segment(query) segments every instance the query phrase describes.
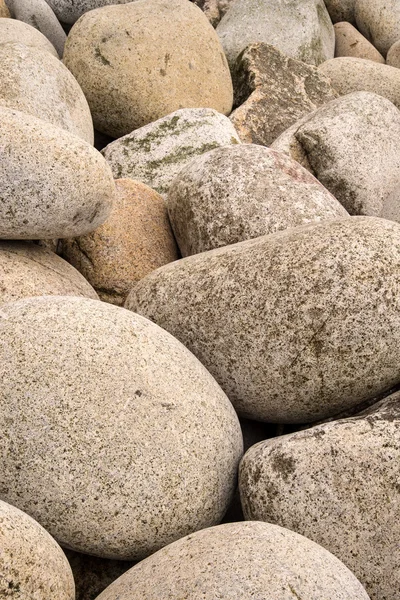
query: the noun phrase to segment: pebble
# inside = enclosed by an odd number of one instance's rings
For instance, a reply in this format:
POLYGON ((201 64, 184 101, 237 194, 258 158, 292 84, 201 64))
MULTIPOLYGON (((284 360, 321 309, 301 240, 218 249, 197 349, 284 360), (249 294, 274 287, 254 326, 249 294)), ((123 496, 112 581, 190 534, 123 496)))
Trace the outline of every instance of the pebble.
POLYGON ((351 57, 370 60, 379 63, 385 64, 385 60, 375 47, 350 23, 346 22, 339 22, 334 25, 335 33, 335 57, 351 57))
POLYGON ((43 50, 48 52, 58 58, 58 54, 56 50, 49 40, 41 33, 36 29, 30 25, 21 21, 14 19, 10 19, 0 18, 0 38, 2 44, 13 42, 24 44, 26 46, 43 50))
POLYGON ((385 58, 390 47, 400 38, 400 5, 398 0, 356 0, 355 5, 355 13, 356 23, 359 30, 377 49, 385 58))

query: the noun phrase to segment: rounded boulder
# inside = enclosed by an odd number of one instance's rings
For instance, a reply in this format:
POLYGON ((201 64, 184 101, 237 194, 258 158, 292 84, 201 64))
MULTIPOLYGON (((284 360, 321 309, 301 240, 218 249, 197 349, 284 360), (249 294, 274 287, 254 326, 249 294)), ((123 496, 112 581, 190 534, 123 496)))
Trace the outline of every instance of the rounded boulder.
POLYGON ((22 21, 15 19, 0 18, 0 35, 1 43, 14 42, 22 43, 26 46, 41 49, 47 51, 58 59, 58 54, 55 48, 49 40, 39 31, 30 25, 22 21))

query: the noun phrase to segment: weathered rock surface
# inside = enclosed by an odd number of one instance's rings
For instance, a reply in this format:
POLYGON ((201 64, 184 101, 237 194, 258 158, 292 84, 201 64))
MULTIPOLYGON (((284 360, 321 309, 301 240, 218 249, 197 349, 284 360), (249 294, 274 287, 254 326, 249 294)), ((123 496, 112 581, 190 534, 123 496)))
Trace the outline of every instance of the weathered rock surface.
POLYGON ((65 23, 72 24, 74 23, 86 12, 112 4, 115 5, 124 4, 132 0, 79 0, 79 3, 74 0, 46 0, 53 10, 59 20, 65 23))
POLYGON ((346 22, 339 22, 334 25, 335 33, 335 57, 351 57, 365 59, 380 63, 385 64, 385 60, 375 47, 350 23, 346 22))
POLYGON ((25 297, 48 295, 82 296, 97 299, 97 294, 81 274, 73 267, 53 252, 37 245, 27 242, 0 241, 0 300, 1 304, 21 299, 25 297))
POLYGON ((346 21, 351 23, 355 23, 355 4, 356 0, 324 0, 327 9, 333 23, 336 23, 346 21))
POLYGON ((87 98, 92 112, 95 128, 114 137, 120 137, 181 108, 202 107, 213 108, 224 114, 230 114, 233 99, 232 84, 227 62, 217 35, 205 16, 198 7, 186 0, 139 0, 128 4, 104 7, 85 14, 72 29, 67 40, 64 61, 79 82, 87 98))
POLYGON ((0 488, 3 499, 32 514, 63 546, 107 558, 130 560, 141 559, 176 539, 195 531, 218 523, 225 512, 234 489, 237 468, 242 452, 242 437, 237 417, 227 398, 215 381, 193 355, 174 338, 149 321, 118 307, 90 299, 52 296, 22 300, 1 306, 1 347, 0 374, 2 382, 0 424, 0 451, 3 456, 0 469, 0 488))
POLYGON ((58 58, 58 54, 56 50, 49 40, 39 31, 30 25, 21 21, 14 19, 10 19, 0 18, 0 35, 1 43, 15 42, 24 44, 26 46, 41 49, 49 52, 54 56, 58 58))
POLYGON ((398 0, 356 0, 355 5, 355 15, 357 26, 360 31, 378 50, 385 58, 389 49, 396 41, 400 39, 400 5, 398 0))
POLYGON ((251 600, 258 598, 265 600, 275 600, 279 598, 302 598, 332 600, 369 600, 362 586, 344 564, 326 550, 306 538, 286 529, 271 524, 255 522, 243 522, 222 525, 190 535, 166 547, 131 569, 102 593, 96 600, 151 600, 185 598, 196 600, 213 600, 218 597, 234 600, 251 600))
POLYGON ((372 600, 397 600, 400 583, 398 541, 400 533, 398 514, 400 498, 398 471, 397 466, 400 459, 400 394, 397 393, 368 410, 360 416, 320 425, 311 429, 260 443, 249 450, 241 463, 240 484, 243 508, 247 519, 264 520, 287 527, 312 539, 334 554, 350 568, 365 587, 372 600))
POLYGON ((57 59, 47 51, 38 48, 28 47, 21 43, 8 42, 0 45, 0 106, 18 110, 44 120, 82 138, 92 145, 94 141, 93 125, 89 107, 82 91, 77 82, 68 69, 57 59))
POLYGON ((62 240, 62 254, 94 287, 103 301, 119 305, 123 304, 134 283, 159 267, 178 259, 178 251, 170 225, 166 206, 162 197, 144 184, 127 179, 116 180, 117 192, 111 215, 105 223, 93 232, 85 236, 62 240))
POLYGON ((270 234, 280 230, 320 221, 343 217, 348 214, 338 201, 305 169, 284 154, 264 147, 250 144, 218 148, 193 160, 178 175, 171 186, 168 196, 168 210, 177 242, 183 256, 204 252, 211 249, 270 234))
POLYGON ((223 115, 211 109, 182 109, 167 116, 111 143, 102 152, 107 161, 110 165, 115 178, 130 178, 144 183, 162 194, 166 194, 174 178, 181 170, 189 162, 196 156, 221 146, 240 143, 237 133, 229 119, 223 115))
POLYGON ((354 217, 291 229, 187 258, 157 270, 136 284, 127 299, 126 307, 148 317, 182 341, 212 373, 242 416, 270 422, 293 423, 311 422, 330 416, 373 397, 398 382, 398 365, 400 349, 399 295, 400 291, 400 224, 374 218, 354 217))
POLYGON ((274 46, 286 55, 304 62, 316 65, 334 56, 334 33, 333 26, 323 0, 288 0, 283 3, 279 0, 242 0, 231 4, 229 9, 218 25, 216 30, 219 36, 230 66, 232 68, 238 56, 248 45, 258 42, 263 42, 274 46))
POLYGON ((38 600, 48 600, 52 598, 59 600, 75 600, 73 576, 67 560, 61 549, 52 537, 31 517, 14 507, 0 500, 0 598, 11 598, 17 600, 33 599, 38 600))
POLYGON ((390 47, 390 48, 387 55, 386 61, 387 65, 398 68, 400 68, 400 40, 396 42, 390 47))
POLYGON ((282 132, 303 116, 338 96, 330 84, 329 80, 314 67, 288 57, 274 47, 267 44, 259 43, 248 46, 238 58, 233 69, 235 104, 238 108, 231 114, 230 118, 242 141, 269 146, 282 132))
POLYGON ((10 12, 5 2, 5 0, 0 0, 0 18, 10 18, 11 16, 10 12))
POLYGON ((0 135, 0 239, 49 239, 81 235, 93 230, 104 222, 110 213, 115 192, 115 187, 110 168, 99 152, 87 143, 76 136, 42 120, 22 112, 0 107, 1 128, 0 135))
POLYGON ((317 178, 343 205, 350 214, 377 216, 393 220, 400 221, 400 113, 394 105, 385 98, 368 92, 357 92, 340 98, 322 107, 290 128, 272 144, 272 148, 285 152, 311 171, 317 178))

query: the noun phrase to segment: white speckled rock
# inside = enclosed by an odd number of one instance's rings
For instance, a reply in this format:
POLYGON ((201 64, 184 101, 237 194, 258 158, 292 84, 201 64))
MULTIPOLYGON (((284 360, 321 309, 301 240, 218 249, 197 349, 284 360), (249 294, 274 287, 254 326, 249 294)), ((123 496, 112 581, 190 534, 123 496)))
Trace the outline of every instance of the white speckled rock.
POLYGON ((53 296, 27 299, 2 306, 0 316, 0 377, 2 381, 0 424, 0 496, 31 514, 64 546, 98 556, 128 560, 141 559, 169 543, 196 530, 219 523, 228 506, 235 487, 238 463, 242 453, 242 437, 239 422, 230 402, 212 377, 188 350, 170 335, 146 319, 115 306, 90 299, 53 296))
POLYGON ((110 165, 115 178, 131 178, 142 182, 163 194, 167 193, 173 179, 181 170, 188 163, 196 156, 218 147, 233 144, 239 144, 240 140, 232 124, 228 118, 212 109, 182 109, 167 116, 111 143, 102 152, 107 161, 110 165))
POLYGON ((75 600, 75 590, 73 576, 67 560, 61 549, 52 537, 32 518, 18 509, 0 500, 0 597, 4 599, 23 600, 47 600, 51 599, 64 600, 75 600))
POLYGON ((96 292, 79 272, 67 262, 49 250, 28 242, 0 241, 0 304, 21 299, 25 297, 48 295, 61 295, 84 296, 97 299, 96 292))
POLYGON ((387 65, 398 68, 400 68, 400 40, 399 40, 393 44, 390 48, 387 55, 386 61, 387 65))
POLYGON ((114 137, 125 135, 179 109, 205 107, 215 109, 224 114, 229 114, 232 108, 233 94, 231 78, 225 56, 217 35, 205 16, 199 8, 187 0, 139 0, 128 4, 103 7, 85 14, 74 26, 69 34, 65 49, 64 62, 79 82, 89 103, 96 129, 114 137))
POLYGON ((348 214, 341 205, 309 172, 284 154, 264 147, 250 144, 244 144, 216 149, 192 160, 175 179, 168 193, 168 211, 176 239, 183 257, 272 233, 284 229, 315 222, 343 217, 348 214))
POLYGON ((98 596, 97 600, 171 600, 187 598, 191 600, 214 600, 219 597, 234 600, 268 600, 304 598, 308 600, 369 600, 362 586, 344 564, 326 550, 306 538, 286 529, 271 524, 256 522, 238 522, 207 529, 186 537, 166 547, 137 565, 123 575, 98 596))
POLYGON ((115 186, 111 171, 101 154, 86 142, 74 135, 42 120, 22 112, 0 107, 0 117, 2 125, 0 132, 0 239, 50 239, 81 235, 93 230, 104 222, 110 213, 115 192, 115 186))
POLYGON ((355 23, 355 4, 356 0, 324 0, 326 7, 331 18, 333 23, 341 22, 346 21, 351 23, 355 23))
POLYGON ((355 15, 357 26, 360 31, 378 50, 385 58, 389 49, 396 41, 400 39, 400 3, 396 0, 356 0, 355 7, 355 15))
POLYGON ((1 43, 15 42, 23 44, 26 46, 43 50, 48 52, 58 58, 58 54, 56 50, 49 40, 35 28, 30 25, 15 19, 0 18, 0 37, 1 43))
POLYGON ((82 91, 72 74, 62 63, 48 52, 38 48, 28 47, 21 43, 10 43, 0 44, 0 106, 14 109, 30 114, 64 129, 80 137, 90 144, 94 143, 94 136, 93 125, 89 107, 82 91))
POLYGON ((304 62, 317 65, 334 56, 334 29, 323 0, 265 0, 241 0, 232 3, 228 11, 218 25, 216 30, 219 36, 231 69, 237 57, 248 45, 257 42, 264 42, 274 46, 287 55, 304 62))
POLYGON ((114 5, 125 4, 133 0, 79 0, 78 2, 75 0, 45 0, 51 7, 61 22, 72 24, 85 13, 91 10, 112 4, 114 5))
POLYGON ((287 527, 317 542, 340 559, 355 573, 373 600, 397 600, 400 583, 399 563, 400 555, 398 542, 400 534, 399 515, 400 493, 398 470, 400 458, 400 394, 396 393, 358 416, 320 425, 310 429, 259 443, 248 451, 241 464, 240 483, 242 502, 246 518, 271 522, 287 527))
POLYGON ((126 302, 126 307, 146 316, 177 337, 197 356, 215 377, 241 415, 268 422, 299 423, 310 422, 333 415, 373 397, 398 382, 400 351, 400 224, 369 217, 354 217, 295 228, 186 258, 159 269, 136 284, 126 302))
POLYGON ((352 57, 370 60, 378 63, 385 64, 385 60, 375 47, 349 22, 339 22, 334 25, 335 33, 335 57, 352 57))
POLYGON ((310 170, 325 187, 340 201, 350 214, 375 216, 400 221, 400 112, 388 99, 368 92, 356 92, 342 97, 329 103, 302 119, 283 134, 272 144, 273 148, 286 153, 310 170))

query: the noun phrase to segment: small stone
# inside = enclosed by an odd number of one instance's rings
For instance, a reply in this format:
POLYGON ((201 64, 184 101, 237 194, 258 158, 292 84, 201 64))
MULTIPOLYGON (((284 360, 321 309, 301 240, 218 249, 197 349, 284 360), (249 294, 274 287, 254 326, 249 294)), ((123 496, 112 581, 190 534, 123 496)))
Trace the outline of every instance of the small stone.
POLYGON ((182 109, 167 116, 111 143, 101 152, 110 165, 115 178, 129 178, 140 181, 162 194, 166 194, 174 178, 195 156, 203 154, 215 148, 231 144, 239 144, 240 140, 232 124, 228 118, 212 109, 182 109))
POLYGON ((170 225, 166 206, 162 197, 144 184, 127 179, 116 180, 117 192, 111 215, 103 225, 90 234, 77 238, 62 240, 62 254, 94 287, 103 301, 119 305, 123 304, 133 284, 155 269, 178 259, 178 252, 170 225))
POLYGON ((6 4, 5 0, 0 0, 0 18, 10 18, 11 16, 10 12, 6 4))
POLYGON ((388 51, 393 44, 400 39, 400 3, 396 0, 356 0, 355 5, 355 13, 356 23, 359 30, 377 49, 385 58, 388 51))
POLYGON ((285 229, 319 221, 343 217, 348 214, 338 201, 305 169, 284 154, 261 146, 245 144, 216 149, 192 160, 175 179, 168 193, 168 209, 172 226, 183 257, 269 234, 285 229))
POLYGON ((356 0, 324 0, 327 9, 333 23, 343 22, 345 21, 354 24, 355 22, 355 4, 356 0))
POLYGON ((388 52, 386 61, 387 65, 398 68, 400 68, 400 40, 399 40, 392 45, 388 52))
POLYGON ((334 25, 335 33, 335 57, 350 57, 366 59, 379 63, 385 64, 385 60, 375 47, 351 24, 347 22, 339 22, 334 25))
POLYGON ((56 50, 49 40, 41 33, 36 29, 30 25, 21 21, 14 19, 6 19, 0 18, 0 35, 1 43, 15 42, 23 44, 26 46, 44 50, 50 53, 54 56, 58 58, 58 54, 56 50))
POLYGON ((330 84, 329 80, 314 67, 288 57, 274 47, 267 44, 259 43, 247 47, 237 60, 233 72, 235 103, 238 108, 231 114, 230 118, 243 143, 254 143, 268 146, 286 129, 303 116, 338 96, 330 84))

